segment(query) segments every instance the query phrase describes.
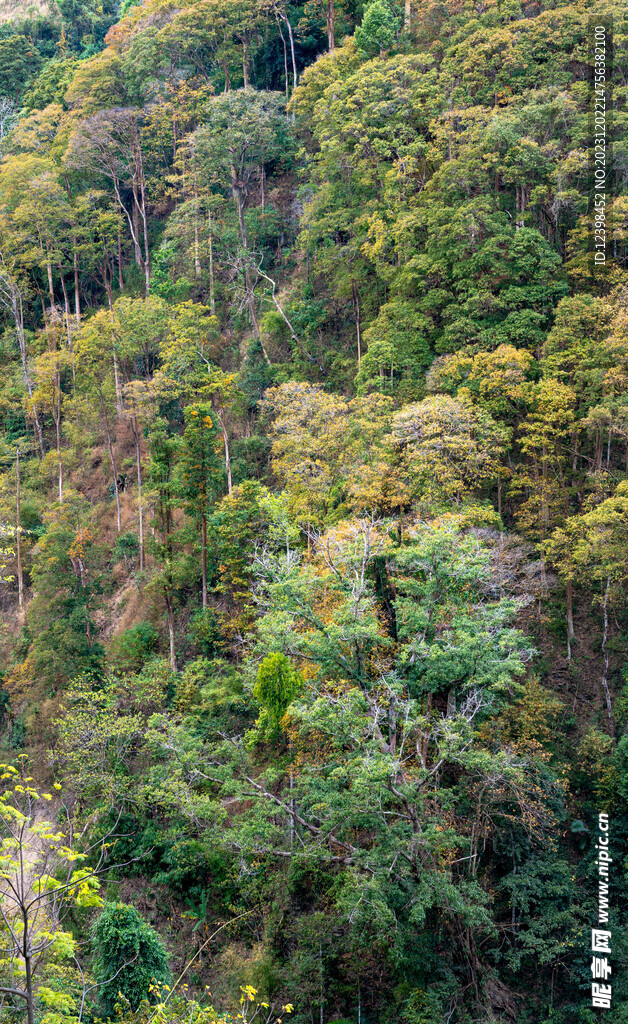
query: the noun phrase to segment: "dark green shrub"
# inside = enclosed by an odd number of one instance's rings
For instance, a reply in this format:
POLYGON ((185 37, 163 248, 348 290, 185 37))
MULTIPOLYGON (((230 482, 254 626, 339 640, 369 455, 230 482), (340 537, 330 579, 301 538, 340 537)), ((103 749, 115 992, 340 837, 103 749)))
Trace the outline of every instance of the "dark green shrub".
POLYGON ((148 622, 142 621, 115 637, 111 644, 110 653, 110 661, 114 668, 123 673, 134 673, 140 671, 146 662, 150 660, 155 652, 158 640, 158 631, 148 622))
POLYGON ((157 1000, 157 993, 149 991, 152 986, 160 987, 168 983, 171 978, 165 947, 157 932, 144 921, 134 907, 121 903, 106 904, 94 930, 94 941, 95 953, 94 974, 99 986, 99 1000, 105 1013, 113 1015, 119 992, 129 1001, 132 1009, 136 1009, 144 998, 157 1000))

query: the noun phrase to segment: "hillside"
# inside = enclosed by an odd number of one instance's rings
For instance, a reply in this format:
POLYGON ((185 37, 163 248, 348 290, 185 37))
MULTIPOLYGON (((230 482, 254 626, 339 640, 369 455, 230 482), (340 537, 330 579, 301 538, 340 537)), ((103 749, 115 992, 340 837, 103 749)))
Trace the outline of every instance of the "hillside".
POLYGON ((0 0, 0 23, 23 20, 27 18, 32 18, 38 16, 49 16, 52 12, 49 4, 43 0, 32 0, 32 2, 25 2, 25 0, 0 0))
POLYGON ((625 871, 628 860, 628 212, 626 154, 627 23, 616 0, 401 4, 394 0, 144 0, 140 4, 58 0, 58 8, 0 13, 0 581, 2 832, 0 1020, 45 1024, 235 1024, 579 1024, 628 1022, 625 871), (612 858, 607 889, 601 855, 608 833, 612 858), (596 955, 590 929, 610 931, 596 955))

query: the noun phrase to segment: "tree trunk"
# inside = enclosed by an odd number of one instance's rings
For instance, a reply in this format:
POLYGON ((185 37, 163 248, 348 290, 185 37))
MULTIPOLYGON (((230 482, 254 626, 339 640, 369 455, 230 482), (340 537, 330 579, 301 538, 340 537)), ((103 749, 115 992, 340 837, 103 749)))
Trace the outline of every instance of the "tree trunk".
POLYGON ((276 16, 277 27, 281 38, 283 50, 284 60, 285 86, 286 102, 289 98, 289 81, 288 62, 287 47, 284 35, 281 29, 281 20, 279 16, 276 16))
POLYGON ((47 274, 51 309, 53 309, 55 305, 54 296, 54 289, 52 275, 51 263, 49 257, 46 262, 47 274))
POLYGON ((136 266, 142 268, 142 255, 139 240, 139 201, 135 189, 133 195, 132 214, 130 220, 132 227, 131 231, 134 248, 134 254, 136 266))
POLYGON ((202 514, 202 606, 204 610, 207 606, 207 519, 206 514, 204 511, 202 514))
POLYGON ((63 504, 63 465, 61 452, 60 433, 60 426, 61 416, 59 411, 59 414, 55 421, 58 458, 58 481, 59 503, 63 504))
POLYGON ((73 240, 74 250, 74 288, 75 310, 75 315, 76 323, 80 324, 81 311, 80 306, 79 283, 78 255, 76 249, 76 236, 73 240))
POLYGON ((352 296, 354 311, 356 328, 357 342, 357 347, 358 369, 359 371, 361 364, 361 331, 360 312, 359 295, 356 283, 352 280, 351 284, 352 290, 352 296))
MULTIPOLYGON (((248 241, 244 216, 244 198, 242 188, 238 181, 237 168, 232 164, 231 169, 232 191, 237 207, 239 229, 243 251, 248 255, 248 241)), ((250 268, 246 260, 244 273, 245 281, 246 299, 251 325, 255 339, 261 343, 267 361, 270 362, 262 342, 255 309, 254 292, 250 268)))
POLYGON ((20 452, 18 447, 16 455, 16 549, 17 567, 18 599, 19 607, 23 608, 23 577, 21 551, 21 507, 20 452))
POLYGON ((298 84, 298 77, 295 52, 293 32, 287 13, 284 18, 288 32, 290 44, 293 75, 293 87, 295 91, 298 84))
MULTIPOLYGON (((33 397, 33 389, 28 370, 22 299, 21 293, 8 282, 7 283, 10 293, 10 302, 19 344, 23 375, 27 390, 32 403, 33 397)), ((45 453, 41 426, 35 405, 32 405, 34 422, 41 456, 43 458, 45 453)))
POLYGON ((139 424, 135 415, 132 421, 132 429, 134 436, 136 451, 136 463, 138 494, 139 539, 140 555, 140 570, 144 570, 145 560, 143 519, 142 494, 141 459, 139 424))
POLYGON ((609 729, 611 736, 615 737, 615 730, 611 697, 608 684, 609 662, 609 656, 607 643, 608 639, 608 601, 610 585, 610 578, 607 578, 603 601, 603 638, 602 642, 603 662, 603 673, 601 683, 606 705, 607 714, 609 725, 609 729))
POLYGON ((194 267, 196 280, 199 280, 201 276, 201 267, 199 255, 199 230, 197 217, 195 214, 194 229, 194 267))
POLYGON ((55 384, 57 388, 58 406, 56 417, 53 409, 53 417, 55 425, 58 460, 58 479, 59 503, 63 504, 63 466, 61 450, 61 392, 59 374, 56 374, 55 384))
POLYGON ((228 489, 228 493, 232 494, 232 483, 230 463, 230 457, 228 435, 226 423, 226 418, 224 406, 221 404, 219 408, 219 415, 225 450, 225 465, 227 477, 228 489))
POLYGON ((150 289, 150 257, 148 239, 147 212, 146 209, 145 184, 144 175, 142 166, 141 171, 140 187, 141 201, 141 213, 143 224, 144 252, 145 293, 146 298, 148 298, 150 289))
POLYGON ((209 304, 210 312, 213 316, 215 312, 214 273, 213 260, 213 235, 211 211, 209 209, 208 214, 209 240, 209 284, 210 288, 209 295, 209 304))
POLYGON ((72 340, 70 324, 71 313, 68 294, 61 266, 58 267, 64 300, 66 331, 69 351, 72 351, 72 340))
POLYGON ((117 532, 121 533, 121 512, 119 492, 116 467, 115 463, 109 422, 102 390, 100 390, 101 405, 105 426, 108 449, 114 485, 117 513, 117 532))
POLYGON ((570 578, 566 582, 566 610, 567 632, 567 645, 568 661, 571 661, 571 646, 572 642, 575 638, 575 634, 573 622, 573 584, 570 578))
POLYGON ((114 346, 113 351, 113 362, 114 378, 116 397, 116 410, 118 415, 121 415, 123 410, 123 405, 122 392, 119 377, 117 357, 116 351, 114 346))
POLYGON ((119 290, 122 291, 124 286, 123 282, 122 265, 122 249, 121 230, 119 222, 118 224, 118 276, 119 290))
POLYGON ((248 48, 246 40, 243 40, 243 76, 244 90, 247 92, 250 86, 248 71, 248 48))
MULTIPOLYGON (((34 1003, 32 968, 32 962, 30 953, 25 952, 24 958, 25 962, 25 982, 27 1014, 28 1024, 34 1024, 35 1020, 34 1003)), ((24 945, 28 940, 27 924, 25 924, 25 928, 24 945)))
POLYGON ((173 672, 177 671, 175 647, 175 639, 174 616, 172 598, 170 595, 166 595, 165 600, 167 612, 167 616, 169 636, 170 665, 173 672))
POLYGON ((328 39, 328 51, 331 52, 335 49, 335 13, 333 0, 325 0, 325 13, 326 27, 328 39))

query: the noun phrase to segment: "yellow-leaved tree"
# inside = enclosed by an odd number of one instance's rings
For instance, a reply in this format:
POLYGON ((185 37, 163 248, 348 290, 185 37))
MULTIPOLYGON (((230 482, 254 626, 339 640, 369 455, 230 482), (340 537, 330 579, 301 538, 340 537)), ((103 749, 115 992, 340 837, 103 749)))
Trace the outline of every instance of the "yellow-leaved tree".
POLYGON ((69 997, 46 985, 37 987, 36 977, 41 966, 74 958, 76 940, 62 925, 72 907, 84 908, 102 905, 96 870, 81 866, 87 855, 76 850, 70 836, 59 830, 46 819, 46 805, 54 802, 52 793, 41 793, 35 788, 34 779, 26 774, 26 760, 21 758, 19 767, 0 763, 0 779, 5 787, 0 794, 0 993, 5 1004, 10 1003, 25 1010, 28 1024, 34 1024, 39 1010, 66 1008, 69 997))

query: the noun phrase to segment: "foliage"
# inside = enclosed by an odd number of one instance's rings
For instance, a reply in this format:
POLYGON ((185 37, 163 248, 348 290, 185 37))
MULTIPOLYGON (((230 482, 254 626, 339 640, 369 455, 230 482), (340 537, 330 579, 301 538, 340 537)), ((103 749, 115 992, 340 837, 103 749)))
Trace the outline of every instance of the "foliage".
POLYGON ((328 0, 58 0, 53 9, 14 12, 0 27, 0 711, 3 748, 30 753, 33 776, 63 780, 58 832, 36 812, 44 782, 5 780, 7 884, 24 853, 28 922, 3 921, 2 1018, 70 1024, 116 1014, 124 1021, 280 1021, 360 1021, 402 1024, 510 1020, 582 1024, 589 1019, 586 935, 594 911, 591 885, 596 815, 607 809, 613 820, 613 1020, 625 1017, 622 865, 626 858, 628 399, 627 201, 624 196, 627 22, 617 1, 539 4, 328 0), (605 261, 593 252, 592 209, 601 217, 591 133, 592 23, 613 18, 613 92, 609 96, 605 261), (107 908, 95 921, 96 888, 95 877, 107 869, 107 908), (27 986, 23 927, 41 955, 27 986), (170 991, 165 942, 180 976, 170 991))
POLYGON ((112 1014, 120 994, 129 1002, 131 1009, 136 1009, 145 997, 151 1002, 159 1002, 161 990, 171 979, 165 947, 157 933, 142 919, 134 907, 120 903, 105 904, 94 931, 95 963, 95 976, 99 984, 99 999, 105 1013, 112 1014))

